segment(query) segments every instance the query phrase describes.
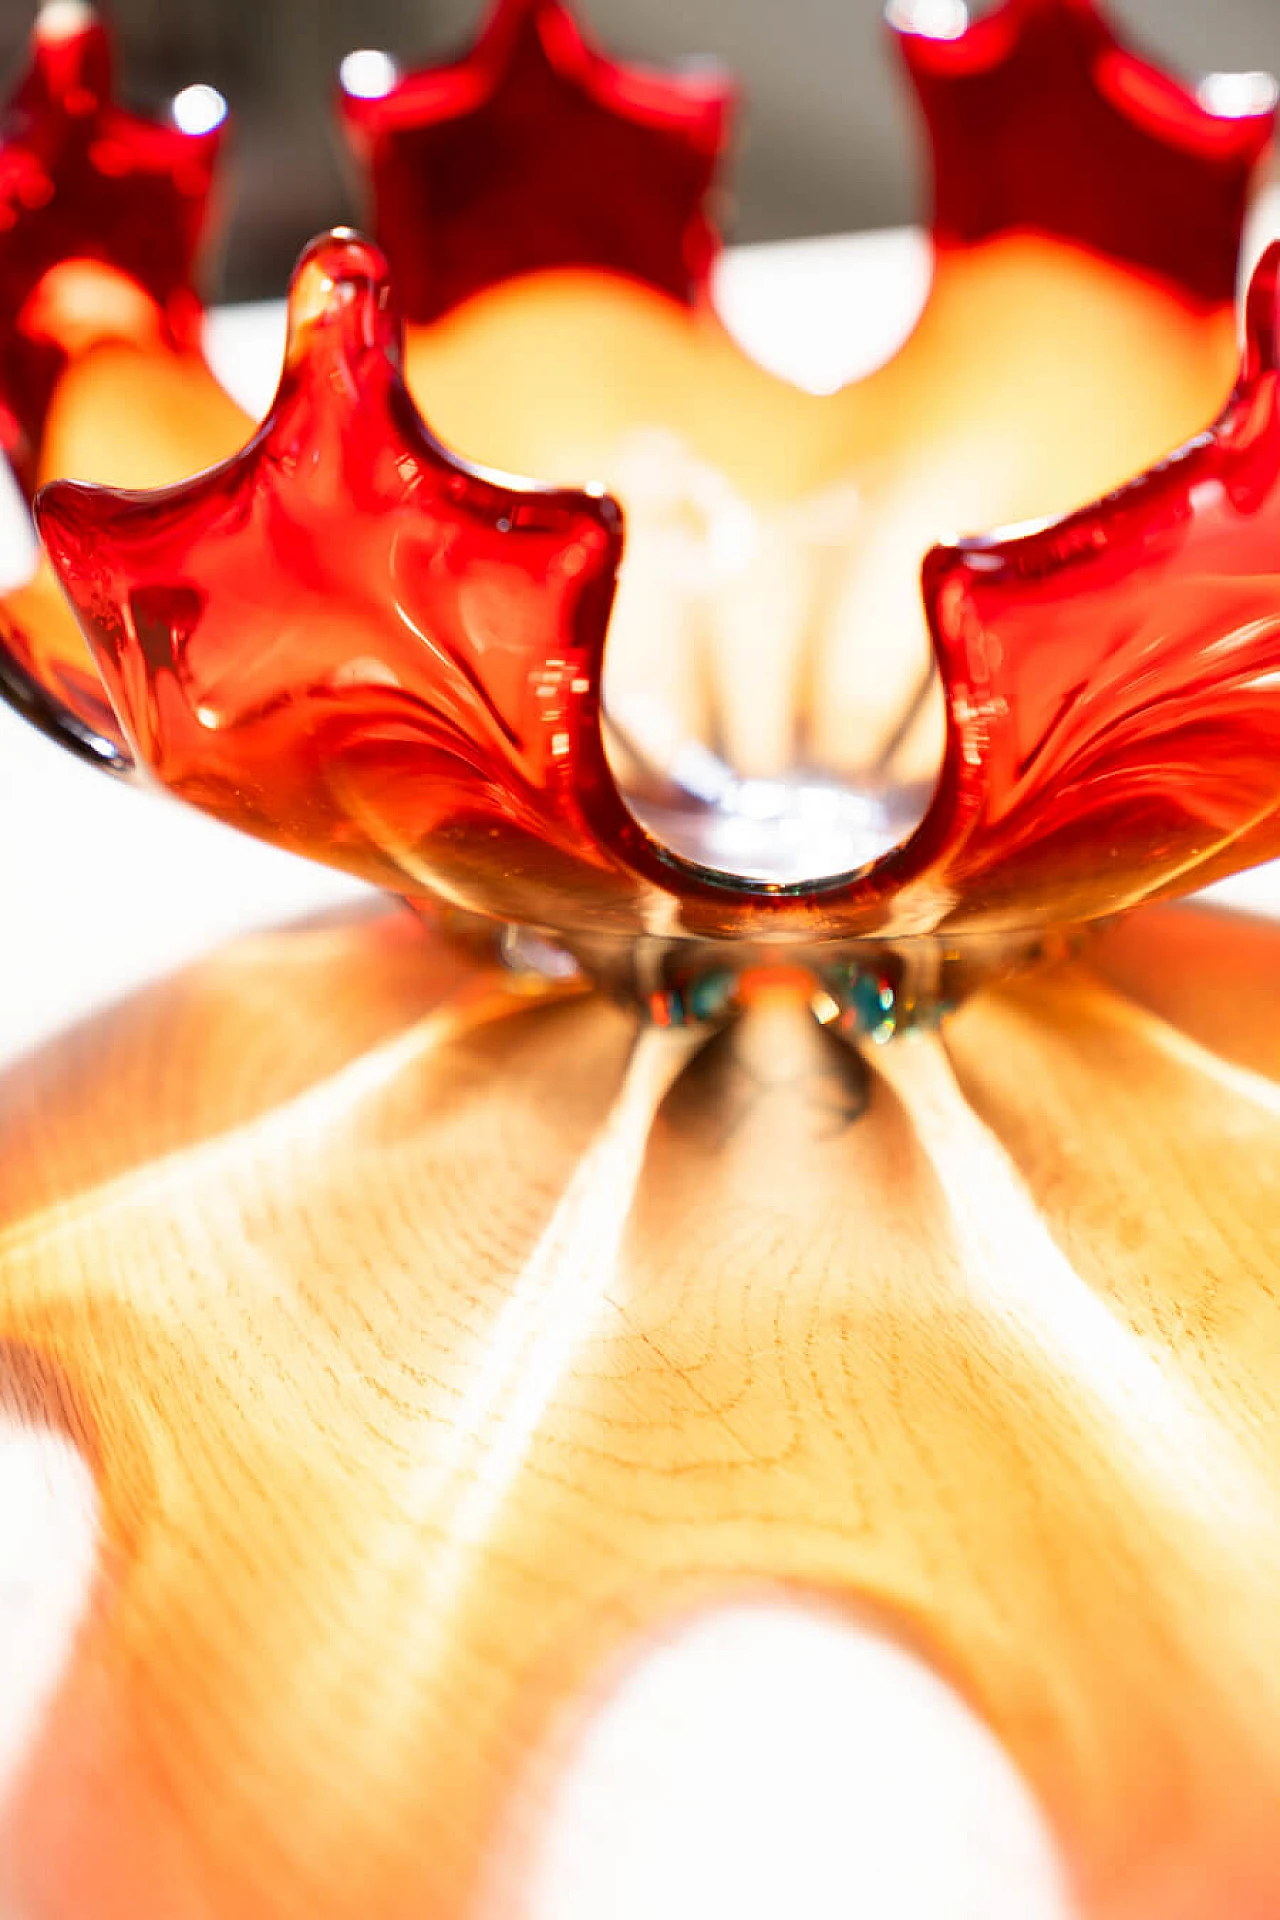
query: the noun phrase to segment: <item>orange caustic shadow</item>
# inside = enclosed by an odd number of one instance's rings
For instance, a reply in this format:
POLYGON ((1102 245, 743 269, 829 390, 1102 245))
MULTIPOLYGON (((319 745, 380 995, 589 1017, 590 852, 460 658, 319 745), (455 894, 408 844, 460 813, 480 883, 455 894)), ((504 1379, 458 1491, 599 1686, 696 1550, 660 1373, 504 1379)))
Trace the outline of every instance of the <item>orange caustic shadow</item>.
MULTIPOLYGON (((775 993, 707 1045, 648 1031, 595 997, 533 1005, 402 920, 379 916, 248 939, 14 1069, 0 1099, 0 1325, 7 1400, 56 1400, 97 1475, 104 1526, 93 1606, 0 1828, 0 1902, 49 1920, 186 1913, 518 1919, 561 1766, 600 1680, 687 1609, 772 1585, 875 1608, 972 1700, 1026 1776, 1051 1822, 1083 1920, 1266 1920, 1280 1900, 1276 1853, 1280 1480, 1268 1415, 1280 1386, 1280 1325, 1269 1277, 1280 1094, 1269 1057, 1227 1059, 1082 968, 973 1000, 946 1032, 862 1060, 775 993)), ((1145 921, 1144 968, 1158 983, 1193 941, 1219 1002, 1251 992, 1260 1036, 1280 1011, 1226 922, 1183 911, 1145 921)))

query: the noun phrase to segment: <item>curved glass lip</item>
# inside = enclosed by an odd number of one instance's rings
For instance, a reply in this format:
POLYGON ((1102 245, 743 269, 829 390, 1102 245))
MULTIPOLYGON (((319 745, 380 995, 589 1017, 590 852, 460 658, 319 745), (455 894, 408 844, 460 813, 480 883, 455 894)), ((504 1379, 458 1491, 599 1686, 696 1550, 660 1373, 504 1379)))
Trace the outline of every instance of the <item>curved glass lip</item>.
MULTIPOLYGON (((735 890, 806 897, 866 873, 909 841, 930 810, 942 776, 942 748, 932 777, 911 780, 840 774, 801 763, 771 776, 740 774, 709 746, 693 738, 678 741, 657 766, 648 762, 633 733, 608 701, 608 641, 606 636, 601 724, 607 761, 619 799, 654 849, 678 871, 694 871, 703 882, 735 890), (650 774, 650 791, 642 792, 613 763, 618 748, 650 774), (797 860, 802 848, 819 849, 825 844, 835 855, 865 846, 863 857, 797 860)), ((925 698, 941 697, 941 676, 934 656, 924 686, 908 706, 908 722, 923 708, 925 698)))

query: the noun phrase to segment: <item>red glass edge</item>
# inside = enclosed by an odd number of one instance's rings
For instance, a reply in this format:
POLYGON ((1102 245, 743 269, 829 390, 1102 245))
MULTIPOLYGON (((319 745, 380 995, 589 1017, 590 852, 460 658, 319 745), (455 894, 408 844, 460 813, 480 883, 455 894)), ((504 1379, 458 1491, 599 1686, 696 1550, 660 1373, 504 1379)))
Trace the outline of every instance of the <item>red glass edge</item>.
POLYGON ((471 51, 453 64, 416 70, 372 98, 339 87, 339 112, 349 143, 371 182, 374 234, 391 261, 406 316, 414 324, 433 321, 489 287, 530 271, 586 267, 633 278, 686 305, 702 299, 721 242, 707 205, 732 128, 737 89, 719 67, 662 74, 616 63, 591 44, 562 0, 496 0, 471 51))
POLYGON ((1052 910, 1066 919, 1089 919, 1143 900, 1182 892, 1280 853, 1280 246, 1270 247, 1250 282, 1241 377, 1220 420, 1158 466, 1096 504, 1040 529, 936 548, 924 562, 924 594, 949 700, 954 819, 965 822, 947 860, 948 883, 964 896, 969 924, 1052 910))
POLYGON ((483 472, 445 452, 423 426, 400 375, 400 331, 385 261, 374 246, 345 231, 319 238, 305 252, 291 283, 289 341, 279 392, 260 427, 240 454, 186 482, 148 494, 56 481, 36 498, 37 521, 138 763, 156 783, 247 830, 409 894, 435 892, 471 905, 477 887, 457 849, 500 873, 515 917, 536 919, 534 887, 556 862, 607 875, 614 863, 590 843, 564 745, 580 716, 598 733, 600 665, 622 541, 620 509, 602 493, 538 486, 483 472), (404 779, 423 818, 409 818, 396 802, 404 779))
POLYGON ((1038 232, 1084 247, 1173 285, 1192 305, 1211 307, 1232 303, 1237 285, 1239 239, 1252 179, 1275 133, 1275 103, 1237 115, 1213 112, 1194 91, 1119 39, 1094 0, 1006 0, 950 37, 912 27, 909 4, 891 9, 890 25, 924 118, 932 164, 932 229, 941 248, 972 246, 1009 232, 1038 232))

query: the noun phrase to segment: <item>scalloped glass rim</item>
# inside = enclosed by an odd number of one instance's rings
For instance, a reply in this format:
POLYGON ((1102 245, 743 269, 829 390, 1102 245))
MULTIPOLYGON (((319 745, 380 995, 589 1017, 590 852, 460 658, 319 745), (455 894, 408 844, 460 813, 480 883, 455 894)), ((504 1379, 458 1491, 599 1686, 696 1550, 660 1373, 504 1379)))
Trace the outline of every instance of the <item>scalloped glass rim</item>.
MULTIPOLYGON (((325 781, 346 780, 345 804, 301 850, 333 859, 357 818, 382 882, 558 932, 652 930, 659 899, 670 936, 829 940, 1011 931, 1076 923, 1188 884, 1191 871, 1251 863, 1280 850, 1274 775, 1276 699, 1267 686, 1272 635, 1257 611, 1257 547, 1280 512, 1280 431, 1275 412, 1280 244, 1269 251, 1253 280, 1245 370, 1222 421, 1160 467, 1096 506, 1039 530, 935 549, 924 564, 924 596, 948 705, 948 742, 937 794, 918 831, 869 869, 820 884, 750 885, 683 860, 651 839, 630 814, 607 763, 600 722, 600 673, 621 537, 617 508, 597 495, 513 484, 450 456, 426 434, 402 384, 386 263, 351 235, 314 242, 294 280, 294 332, 280 397, 244 453, 214 472, 150 496, 55 481, 36 503, 41 532, 136 749, 155 777, 255 830, 209 783, 226 717, 213 723, 186 650, 203 619, 217 635, 218 597, 200 587, 200 530, 240 485, 273 493, 288 462, 262 460, 282 432, 314 473, 320 445, 331 462, 308 568, 323 550, 325 516, 344 527, 341 565, 325 592, 338 597, 358 566, 360 515, 379 554, 393 520, 403 543, 407 498, 432 474, 424 541, 452 542, 515 528, 536 501, 538 538, 526 566, 471 550, 461 600, 431 601, 430 617, 406 614, 402 585, 395 616, 447 640, 418 673, 420 717, 377 718, 379 679, 403 686, 409 658, 385 652, 395 622, 355 618, 335 642, 337 663, 382 658, 359 713, 350 672, 344 683, 342 774, 326 763, 325 781), (485 663, 468 620, 492 565, 525 611, 509 598, 505 664, 485 663), (205 730, 192 735, 205 764, 182 776, 157 716, 175 672, 191 681, 184 699, 205 730), (1136 600, 1158 607, 1163 657, 1147 654, 1137 688, 1123 671, 1136 600), (1187 597, 1206 546, 1214 556, 1213 629, 1187 597), (547 567, 564 565, 587 582, 552 620, 547 567), (1179 743, 1204 737, 1215 750, 1190 783, 1179 743), (1067 595, 1071 635, 1041 646, 1051 608, 1067 595), (433 828, 422 827, 415 780, 432 788, 433 828), (451 745, 427 747, 446 724, 451 745), (593 525, 591 562, 580 542, 593 525)), ((261 780, 259 830, 298 845, 298 769, 313 762, 317 661, 277 663, 281 684, 239 688, 244 700, 289 716, 261 780), (294 738, 293 788, 281 743, 294 738)), ((278 550, 237 554, 267 604, 290 586, 278 550)), ((201 638, 229 715, 239 710, 216 639, 201 638)), ((225 774, 227 794, 253 786, 243 759, 225 774)), ((388 575, 371 571, 360 594, 386 597, 388 575)), ((234 658, 259 657, 237 626, 234 658)))

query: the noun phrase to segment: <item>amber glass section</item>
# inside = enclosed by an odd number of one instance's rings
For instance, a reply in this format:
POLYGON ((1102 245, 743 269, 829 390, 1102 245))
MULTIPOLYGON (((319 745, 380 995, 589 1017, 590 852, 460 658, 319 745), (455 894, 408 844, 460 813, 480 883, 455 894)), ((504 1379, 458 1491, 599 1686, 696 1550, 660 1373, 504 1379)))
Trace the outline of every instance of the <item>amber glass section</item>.
MULTIPOLYGON (((1221 411, 1239 361, 1234 307, 1197 310, 1170 288, 1046 235, 1015 234, 942 254, 919 326, 888 366, 832 396, 801 392, 748 360, 709 310, 687 313, 649 291, 580 274, 540 274, 490 290, 431 328, 409 328, 405 368, 412 393, 446 443, 485 464, 572 481, 602 477, 627 509, 628 561, 608 639, 605 692, 607 715, 661 762, 667 739, 701 743, 741 777, 769 780, 805 773, 881 796, 907 787, 920 797, 901 830, 861 854, 855 845, 817 855, 819 833, 807 835, 808 877, 855 867, 918 821, 941 760, 943 705, 927 688, 933 659, 920 598, 920 559, 945 529, 982 529, 1076 509, 1156 461, 1221 411), (658 710, 657 741, 644 722, 658 710)), ((647 789, 625 760, 615 766, 633 807, 647 789)))
POLYGON ((0 118, 0 445, 28 493, 34 488, 47 409, 61 369, 89 341, 107 337, 188 349, 198 348, 202 311, 192 277, 225 121, 221 103, 211 90, 202 89, 199 129, 184 130, 181 111, 169 122, 148 121, 123 110, 113 99, 111 49, 105 28, 88 7, 63 2, 43 6, 37 15, 30 67, 0 118))
POLYGON ((672 76, 619 65, 591 46, 563 0, 497 0, 474 47, 455 65, 418 71, 371 95, 344 87, 339 95, 345 131, 369 174, 376 202, 375 234, 393 262, 406 315, 426 323, 491 285, 528 271, 583 266, 630 276, 685 303, 701 295, 719 241, 706 205, 730 129, 735 90, 722 71, 702 69, 672 76))
MULTIPOLYGON (((42 482, 53 475, 99 479, 108 474, 118 485, 161 487, 233 454, 253 431, 253 421, 232 401, 211 374, 201 352, 150 347, 109 335, 79 347, 57 383, 45 420, 37 478, 42 482)), ((83 744, 92 757, 118 771, 128 771, 128 754, 120 724, 46 557, 42 553, 33 579, 0 599, 0 667, 10 699, 25 705, 31 719, 66 745, 83 744)))

